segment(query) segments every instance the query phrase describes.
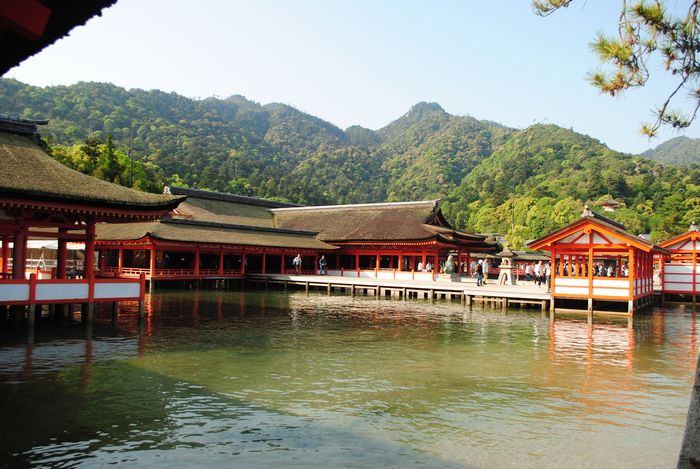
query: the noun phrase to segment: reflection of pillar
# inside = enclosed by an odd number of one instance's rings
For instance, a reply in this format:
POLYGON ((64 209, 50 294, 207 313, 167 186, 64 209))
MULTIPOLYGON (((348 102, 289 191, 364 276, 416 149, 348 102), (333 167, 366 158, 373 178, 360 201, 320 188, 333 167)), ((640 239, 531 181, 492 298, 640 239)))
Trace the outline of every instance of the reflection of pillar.
POLYGON ((79 390, 80 388, 81 393, 85 393, 87 389, 90 380, 93 349, 92 330, 92 323, 88 322, 86 325, 85 357, 84 362, 81 368, 80 373, 79 390))
POLYGON ((193 308, 193 328, 196 328, 195 329, 199 327, 199 309, 200 291, 201 290, 197 289, 195 294, 193 308))
POLYGON ((32 374, 33 360, 34 337, 34 333, 35 329, 32 327, 28 327, 28 333, 27 342, 25 352, 25 363, 22 374, 24 379, 30 379, 32 374))

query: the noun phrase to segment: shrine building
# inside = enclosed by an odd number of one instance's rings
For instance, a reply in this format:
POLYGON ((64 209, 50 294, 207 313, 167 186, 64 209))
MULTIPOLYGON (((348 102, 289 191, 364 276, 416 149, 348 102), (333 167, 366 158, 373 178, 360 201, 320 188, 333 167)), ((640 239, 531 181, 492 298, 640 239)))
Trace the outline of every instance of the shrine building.
POLYGON ((36 305, 74 303, 92 305, 97 302, 128 300, 143 300, 143 280, 99 279, 95 277, 95 226, 103 221, 115 224, 156 220, 173 210, 185 197, 140 192, 97 179, 70 169, 53 159, 45 152, 37 133, 37 125, 46 123, 0 115, 0 241, 2 245, 0 263, 0 306, 3 310, 12 305, 14 317, 24 315, 24 306, 29 306, 29 317, 33 322, 36 305), (56 267, 47 272, 27 271, 27 259, 28 239, 56 240, 56 267), (66 260, 68 243, 84 243, 84 262, 81 270, 68 272, 66 260))
POLYGON ((700 234, 697 224, 693 222, 687 232, 661 243, 659 245, 669 251, 669 255, 662 257, 660 277, 661 278, 663 294, 689 295, 696 302, 696 296, 700 294, 700 263, 698 262, 700 254, 700 234))
POLYGON ((652 303, 654 290, 653 255, 666 255, 668 251, 626 231, 623 225, 595 213, 586 207, 580 219, 561 229, 527 244, 532 249, 550 251, 552 263, 550 283, 551 297, 550 308, 555 309, 556 305, 577 300, 586 301, 587 312, 614 310, 621 304, 624 312, 630 315, 638 309, 652 303))

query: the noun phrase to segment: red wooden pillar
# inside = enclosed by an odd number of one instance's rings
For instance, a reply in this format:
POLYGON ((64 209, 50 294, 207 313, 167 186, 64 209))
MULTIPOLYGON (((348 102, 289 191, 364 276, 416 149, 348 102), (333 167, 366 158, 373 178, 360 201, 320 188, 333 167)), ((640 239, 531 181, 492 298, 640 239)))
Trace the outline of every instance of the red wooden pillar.
MULTIPOLYGON (((692 289, 694 295, 698 293, 698 285, 697 281, 698 275, 698 268, 697 270, 698 262, 697 264, 698 256, 698 252, 699 251, 695 250, 692 255, 693 257, 692 274, 693 272, 692 279, 693 282, 692 289)), ((694 247, 697 246, 697 240, 693 245, 694 247)))
POLYGON ((151 248, 150 253, 150 277, 148 278, 152 279, 156 277, 156 268, 157 270, 156 261, 156 248, 154 244, 151 248))
POLYGON ((9 269, 10 248, 9 250, 10 236, 2 236, 2 262, 0 266, 0 272, 4 273, 8 273, 9 269))
POLYGON ((57 259, 56 278, 61 279, 65 279, 67 270, 67 241, 61 236, 66 233, 67 233, 67 229, 63 228, 58 228, 58 240, 57 259))
POLYGON ((638 274, 637 270, 638 262, 635 255, 634 248, 629 249, 630 268, 629 285, 629 294, 628 313, 632 313, 634 309, 633 305, 635 296, 635 285, 638 274))
POLYGON ((121 277, 123 266, 123 248, 119 246, 118 253, 118 277, 121 277))
POLYGON ((593 297, 593 270, 594 272, 593 261, 594 256, 593 253, 593 248, 591 247, 588 252, 588 270, 587 275, 589 291, 588 292, 588 296, 591 300, 593 297))
POLYGON ((380 265, 380 254, 378 253, 376 254, 375 267, 375 277, 378 277, 378 273, 380 265))
POLYGON ((94 220, 88 220, 87 224, 86 233, 85 255, 84 274, 84 278, 91 279, 94 275, 94 261, 95 247, 94 243, 95 239, 95 224, 94 220))
MULTIPOLYGON (((555 280, 557 276, 556 262, 557 258, 556 246, 552 246, 551 252, 550 269, 550 293, 551 299, 550 308, 554 311, 555 297, 555 280)), ((543 267, 544 271, 542 273, 547 270, 543 267)))
POLYGON ((246 253, 242 253, 241 264, 241 273, 244 274, 245 274, 246 270, 246 265, 247 261, 246 257, 246 253))
POLYGON ((220 276, 223 276, 224 272, 224 252, 222 248, 219 253, 219 257, 218 270, 220 276))
POLYGON ((26 233, 24 228, 20 228, 18 232, 17 231, 14 238, 13 255, 12 279, 24 279, 25 274, 26 254, 26 250, 27 240, 26 233))
POLYGON ((280 271, 283 275, 285 272, 285 253, 282 253, 281 258, 281 262, 280 271))
POLYGON ((262 257, 262 274, 265 274, 266 272, 266 252, 263 252, 262 257))
POLYGON ((665 255, 662 254, 660 258, 660 263, 661 263, 659 271, 660 278, 661 284, 662 298, 663 300, 663 295, 665 288, 665 255))
POLYGON ((619 277, 623 276, 622 275, 621 260, 622 259, 621 255, 618 255, 617 260, 617 272, 616 276, 619 277))
POLYGON ((318 253, 315 254, 314 267, 314 274, 318 273, 318 262, 319 258, 318 253))
POLYGON ((358 252, 355 257, 355 268, 359 273, 360 265, 359 260, 360 256, 358 252))
POLYGON ((200 272, 200 248, 198 245, 195 249, 194 270, 194 274, 197 278, 198 277, 200 272))

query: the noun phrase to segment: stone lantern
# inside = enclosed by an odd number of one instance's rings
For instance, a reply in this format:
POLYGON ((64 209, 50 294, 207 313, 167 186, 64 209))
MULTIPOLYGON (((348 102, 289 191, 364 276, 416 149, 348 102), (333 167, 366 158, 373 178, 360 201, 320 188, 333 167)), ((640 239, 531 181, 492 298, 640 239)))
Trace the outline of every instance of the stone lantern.
POLYGON ((496 255, 502 259, 499 269, 500 269, 498 280, 498 285, 516 285, 516 278, 514 274, 514 270, 515 266, 513 261, 515 257, 515 255, 510 249, 507 244, 502 251, 496 255))

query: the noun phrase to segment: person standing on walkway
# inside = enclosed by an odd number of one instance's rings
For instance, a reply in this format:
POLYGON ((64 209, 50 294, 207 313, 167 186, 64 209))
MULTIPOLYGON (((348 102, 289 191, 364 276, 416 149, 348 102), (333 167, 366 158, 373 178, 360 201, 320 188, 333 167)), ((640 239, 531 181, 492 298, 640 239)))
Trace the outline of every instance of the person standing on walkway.
POLYGON ((295 270, 295 274, 300 274, 301 270, 302 260, 300 253, 293 260, 293 265, 295 270))
POLYGON ((542 261, 540 261, 535 265, 534 270, 535 282, 537 286, 541 286, 543 274, 544 274, 543 269, 542 261))
POLYGON ((483 284, 483 263, 479 262, 476 267, 476 274, 477 286, 482 286, 483 284))

